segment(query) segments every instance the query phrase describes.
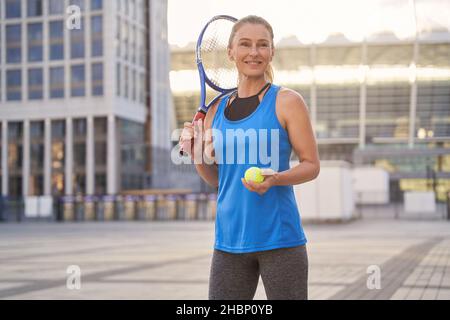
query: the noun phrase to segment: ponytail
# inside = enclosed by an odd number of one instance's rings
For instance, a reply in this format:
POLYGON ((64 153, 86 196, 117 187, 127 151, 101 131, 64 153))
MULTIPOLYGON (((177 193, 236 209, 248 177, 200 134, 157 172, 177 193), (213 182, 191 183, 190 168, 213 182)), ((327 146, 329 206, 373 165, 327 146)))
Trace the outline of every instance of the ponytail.
POLYGON ((274 74, 273 69, 271 65, 272 64, 268 64, 267 68, 266 69, 264 75, 265 73, 265 77, 268 82, 273 83, 274 78, 274 74))

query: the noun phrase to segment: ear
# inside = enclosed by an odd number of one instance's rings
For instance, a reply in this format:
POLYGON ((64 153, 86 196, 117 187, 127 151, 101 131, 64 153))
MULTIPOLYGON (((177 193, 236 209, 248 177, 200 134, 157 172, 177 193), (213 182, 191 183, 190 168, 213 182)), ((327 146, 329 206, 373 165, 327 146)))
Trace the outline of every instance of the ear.
POLYGON ((275 49, 272 45, 272 51, 270 59, 271 63, 274 56, 275 52, 275 49))
POLYGON ((230 61, 234 61, 234 57, 233 54, 232 49, 228 47, 227 50, 228 57, 230 61))

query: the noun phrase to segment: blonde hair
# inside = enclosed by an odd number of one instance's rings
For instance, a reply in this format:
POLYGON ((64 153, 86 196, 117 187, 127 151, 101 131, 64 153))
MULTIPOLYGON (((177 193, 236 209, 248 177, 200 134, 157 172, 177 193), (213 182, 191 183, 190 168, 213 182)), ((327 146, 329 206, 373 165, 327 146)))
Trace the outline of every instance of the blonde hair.
MULTIPOLYGON (((231 48, 233 40, 237 31, 245 24, 256 24, 263 25, 269 32, 271 39, 271 43, 272 49, 274 46, 273 42, 274 36, 272 27, 264 18, 254 15, 249 15, 242 18, 235 22, 231 32, 228 44, 228 47, 231 48)), ((270 63, 269 63, 265 71, 265 76, 272 84, 274 77, 273 69, 270 63)))

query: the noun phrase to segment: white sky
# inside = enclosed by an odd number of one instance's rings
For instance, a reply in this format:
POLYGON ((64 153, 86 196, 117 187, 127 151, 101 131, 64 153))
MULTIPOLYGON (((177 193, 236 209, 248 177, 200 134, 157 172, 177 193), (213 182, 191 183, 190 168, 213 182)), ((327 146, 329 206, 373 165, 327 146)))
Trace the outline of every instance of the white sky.
MULTIPOLYGON (((272 25, 275 35, 275 44, 282 38, 294 35, 303 43, 322 42, 330 33, 343 32, 350 40, 359 41, 366 35, 384 30, 391 30, 400 38, 411 37, 414 33, 414 18, 412 0, 168 0, 168 21, 169 43, 183 46, 190 42, 195 41, 204 24, 213 16, 219 14, 227 14, 238 18, 251 14, 261 15, 272 25)), ((450 0, 415 0, 418 22, 418 28, 423 31, 441 26, 450 29, 450 0)))

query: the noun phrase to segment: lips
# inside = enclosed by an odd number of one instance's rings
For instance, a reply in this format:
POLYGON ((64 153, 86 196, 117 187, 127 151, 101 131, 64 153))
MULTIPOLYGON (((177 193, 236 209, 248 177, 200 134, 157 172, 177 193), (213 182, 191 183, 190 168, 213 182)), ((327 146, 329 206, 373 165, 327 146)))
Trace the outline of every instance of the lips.
POLYGON ((261 61, 244 61, 244 63, 251 65, 258 65, 262 63, 261 61))

